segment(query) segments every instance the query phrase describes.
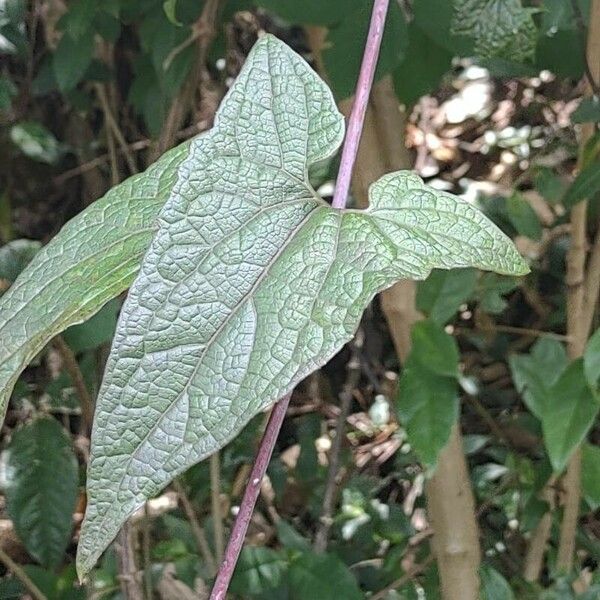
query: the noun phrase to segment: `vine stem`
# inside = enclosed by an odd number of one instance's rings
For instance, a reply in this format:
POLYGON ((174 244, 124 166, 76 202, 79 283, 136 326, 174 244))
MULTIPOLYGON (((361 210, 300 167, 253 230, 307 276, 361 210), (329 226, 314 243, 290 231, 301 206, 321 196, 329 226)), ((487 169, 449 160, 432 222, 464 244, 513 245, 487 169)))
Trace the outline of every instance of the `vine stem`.
MULTIPOLYGON (((260 490, 261 483, 266 471, 291 398, 291 393, 285 396, 276 403, 272 411, 259 447, 232 530, 209 600, 224 600, 237 562, 260 490)), ((356 90, 355 98, 346 133, 332 207, 341 209, 346 206, 352 173, 358 149, 366 111, 382 40, 389 0, 374 0, 370 25, 356 90)))
POLYGON ((355 97, 350 116, 337 179, 332 204, 333 208, 345 208, 349 191, 352 173, 358 150, 371 89, 373 82, 387 15, 389 0, 374 0, 373 9, 369 30, 356 89, 355 97))

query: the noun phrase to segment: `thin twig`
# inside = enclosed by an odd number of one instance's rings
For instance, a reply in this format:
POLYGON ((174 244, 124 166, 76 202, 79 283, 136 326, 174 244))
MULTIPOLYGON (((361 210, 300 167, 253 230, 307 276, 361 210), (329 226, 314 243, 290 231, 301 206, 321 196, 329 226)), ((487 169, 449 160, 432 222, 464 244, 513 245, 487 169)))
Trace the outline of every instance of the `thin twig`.
POLYGON ((178 480, 173 480, 173 486, 179 497, 183 509, 189 522, 199 551, 210 572, 215 574, 217 570, 217 565, 209 545, 204 531, 199 522, 194 508, 183 486, 178 480))
MULTIPOLYGON (((584 200, 571 209, 571 244, 567 257, 567 332, 572 339, 567 347, 569 357, 574 360, 583 355, 588 336, 584 323, 585 297, 587 275, 585 269, 587 253, 587 200, 584 200)), ((561 523, 556 565, 559 571, 570 572, 574 557, 581 491, 581 453, 578 448, 571 457, 563 481, 565 489, 565 498, 562 522, 561 523)), ((586 49, 586 63, 589 69, 588 94, 596 93, 596 83, 600 78, 600 0, 592 0, 586 49)), ((585 147, 594 132, 594 124, 586 123, 582 130, 580 167, 585 147)))
POLYGON ((133 545, 133 534, 131 525, 127 520, 121 528, 117 538, 116 550, 119 567, 119 575, 123 596, 129 600, 144 600, 141 583, 139 580, 139 572, 136 564, 135 549, 133 545))
POLYGON ((74 353, 65 341, 62 336, 58 335, 54 339, 52 343, 55 348, 61 357, 63 365, 70 377, 75 388, 80 401, 81 413, 81 432, 85 434, 89 437, 92 427, 94 411, 94 400, 89 392, 79 365, 74 353))
POLYGON ((354 165, 357 155, 369 98, 373 82, 386 19, 389 0, 374 0, 373 10, 355 95, 342 154, 332 205, 335 208, 344 208, 346 204, 354 165))
POLYGON ((210 600, 225 600, 227 590, 237 562, 261 487, 261 482, 270 461, 275 444, 291 398, 290 393, 276 403, 271 413, 264 435, 262 439, 249 477, 238 513, 236 517, 229 541, 210 596, 210 600))
POLYGON ((0 547, 0 560, 13 574, 22 584, 29 594, 36 600, 46 600, 46 597, 43 593, 29 577, 25 571, 6 553, 2 547, 0 547))
POLYGON ((329 458, 329 467, 323 500, 319 526, 315 538, 314 547, 315 551, 321 553, 326 550, 330 529, 333 522, 332 518, 336 493, 338 486, 338 473, 340 465, 340 459, 346 423, 353 398, 353 393, 359 381, 361 373, 360 359, 355 344, 352 355, 347 365, 348 376, 340 397, 340 411, 337 419, 334 438, 329 458))
POLYGON ((153 595, 152 572, 151 568, 152 564, 151 557, 151 523, 148 504, 147 501, 144 505, 144 513, 142 519, 142 546, 143 568, 144 591, 146 600, 152 600, 153 595))
POLYGON ((100 84, 96 84, 95 88, 100 102, 106 123, 112 132, 119 145, 124 156, 129 170, 132 175, 138 172, 134 157, 130 150, 128 143, 127 143, 119 126, 112 113, 104 87, 100 84))
POLYGON ((220 563, 223 558, 224 550, 224 537, 223 524, 221 512, 220 493, 220 462, 219 451, 210 456, 210 472, 211 494, 211 509, 212 513, 215 542, 215 548, 216 560, 220 563))
MULTIPOLYGON (((209 600, 224 600, 241 550, 256 501, 260 491, 261 481, 265 473, 290 401, 290 393, 275 404, 258 450, 250 477, 231 534, 211 595, 209 600)), ((383 33, 389 0, 374 0, 372 16, 357 85, 356 99, 350 118, 342 155, 334 200, 332 204, 333 208, 345 208, 350 182, 364 120, 364 116, 373 80, 383 33)))

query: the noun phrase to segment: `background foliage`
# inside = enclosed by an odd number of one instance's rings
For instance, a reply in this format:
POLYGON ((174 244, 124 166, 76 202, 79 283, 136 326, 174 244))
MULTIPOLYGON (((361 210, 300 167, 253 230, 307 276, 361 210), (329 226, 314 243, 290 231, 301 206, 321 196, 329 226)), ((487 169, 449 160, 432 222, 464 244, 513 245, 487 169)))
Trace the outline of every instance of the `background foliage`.
MULTIPOLYGON (((477 203, 517 244, 533 272, 522 280, 471 270, 435 272, 417 288, 417 307, 426 318, 413 329, 413 353, 400 368, 378 301, 366 314, 356 341, 297 389, 231 589, 239 598, 439 598, 439 580, 432 554, 422 486, 456 418, 461 421, 484 553, 481 577, 484 598, 597 598, 600 594, 599 558, 600 456, 597 424, 600 335, 592 336, 581 359, 570 363, 565 352, 566 278, 570 210, 587 197, 591 223, 597 222, 598 144, 594 136, 579 156, 575 126, 600 120, 598 103, 583 96, 586 0, 577 2, 584 23, 566 1, 416 0, 391 3, 377 78, 391 77, 398 100, 409 113, 405 142, 414 153, 416 170, 434 186, 462 194, 477 203), (525 582, 521 572, 529 541, 550 504, 561 501, 560 485, 549 496, 539 493, 581 442, 583 467, 581 510, 575 567, 570 574, 555 569, 561 511, 554 511, 547 560, 538 582, 525 582), (351 404, 335 482, 336 498, 326 554, 317 555, 314 541, 321 522, 336 420, 345 397, 351 404)), ((211 126, 215 110, 260 32, 271 31, 307 57, 343 102, 353 91, 371 6, 366 0, 229 0, 218 3, 193 0, 36 0, 0 0, 0 290, 5 291, 34 254, 71 218, 121 180, 151 164, 165 150, 211 126)), ((2 431, 2 556, 17 563, 47 598, 120 597, 127 547, 144 570, 143 588, 147 597, 186 598, 210 585, 222 533, 230 525, 264 420, 259 416, 220 455, 219 494, 208 462, 195 466, 132 521, 126 543, 111 547, 85 587, 76 587, 73 560, 84 504, 83 489, 89 442, 89 401, 95 397, 121 302, 112 300, 92 319, 69 330, 37 356, 18 381, 2 431)), ((336 171, 337 158, 312 170, 311 181, 327 196, 336 171)), ((0 583, 0 597, 20 597, 25 589, 9 568, 0 583)))

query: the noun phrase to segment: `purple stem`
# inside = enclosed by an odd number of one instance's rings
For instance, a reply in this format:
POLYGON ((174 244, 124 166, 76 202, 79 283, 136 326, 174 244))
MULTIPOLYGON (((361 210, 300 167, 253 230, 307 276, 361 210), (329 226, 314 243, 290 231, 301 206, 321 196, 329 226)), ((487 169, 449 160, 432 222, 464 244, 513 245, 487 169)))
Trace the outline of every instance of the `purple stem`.
POLYGON ((374 0, 373 8, 369 30, 356 89, 355 97, 350 116, 332 203, 332 207, 340 209, 346 206, 353 168, 357 154, 369 98, 373 82, 387 15, 389 0, 374 0))
POLYGON ((236 519, 211 593, 210 600, 224 600, 239 556, 260 490, 262 480, 269 464, 278 435, 285 417, 291 397, 291 392, 278 401, 273 408, 257 453, 253 467, 250 474, 236 519))
MULTIPOLYGON (((209 600, 225 600, 228 587, 243 545, 246 534, 260 490, 261 483, 266 471, 292 395, 288 394, 278 401, 273 408, 257 453, 232 531, 209 600)), ((382 39, 389 0, 374 0, 371 21, 357 85, 354 103, 348 124, 335 191, 332 208, 344 208, 347 200, 351 176, 359 145, 365 115, 382 39)))

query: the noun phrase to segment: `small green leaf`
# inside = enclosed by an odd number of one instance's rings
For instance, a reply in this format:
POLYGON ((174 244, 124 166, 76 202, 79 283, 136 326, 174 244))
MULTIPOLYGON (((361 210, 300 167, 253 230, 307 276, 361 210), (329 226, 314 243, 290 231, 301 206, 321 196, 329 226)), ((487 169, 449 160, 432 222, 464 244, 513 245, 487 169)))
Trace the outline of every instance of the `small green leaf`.
POLYGON ((590 199, 600 191, 600 162, 593 160, 579 172, 575 179, 567 189, 562 199, 562 203, 567 207, 571 207, 584 199, 590 199))
POLYGON ((355 577, 344 563, 336 556, 332 554, 323 554, 305 553, 291 561, 288 577, 290 592, 290 600, 337 600, 341 598, 345 600, 360 600, 364 597, 357 584, 355 577))
POLYGON ((600 122, 600 100, 595 97, 593 98, 583 98, 576 109, 571 116, 571 120, 573 123, 600 122))
POLYGON ((163 9, 169 21, 174 25, 178 26, 182 26, 182 22, 177 19, 177 0, 165 0, 163 3, 163 9))
POLYGON ((583 496, 590 506, 592 510, 597 510, 600 506, 600 447, 587 443, 582 445, 582 486, 583 496))
POLYGON ((562 178, 550 168, 542 167, 537 169, 534 182, 535 188, 544 199, 550 203, 555 204, 561 201, 562 198, 566 189, 566 185, 562 178))
POLYGON ((343 121, 326 86, 299 56, 271 35, 258 41, 219 110, 213 130, 192 142, 189 154, 179 168, 180 177, 159 217, 159 228, 122 310, 98 401, 88 480, 88 503, 78 553, 79 573, 86 573, 129 515, 177 475, 230 441, 254 415, 266 408, 330 358, 354 335, 363 311, 375 294, 403 278, 425 278, 431 269, 476 266, 510 274, 524 274, 529 270, 508 238, 471 205, 451 195, 428 188, 416 175, 405 172, 387 174, 371 187, 369 210, 334 210, 319 198, 308 182, 308 167, 334 153, 343 137, 343 121))
POLYGON ((71 91, 82 80, 85 73, 92 62, 94 46, 94 35, 84 35, 76 40, 67 35, 63 35, 53 55, 53 67, 55 78, 60 90, 63 92, 71 91))
POLYGON ((41 124, 37 122, 23 122, 12 126, 10 133, 11 140, 25 155, 34 160, 50 164, 56 163, 61 155, 61 150, 58 142, 54 135, 41 124))
POLYGON ((524 8, 520 0, 454 0, 454 7, 455 11, 451 29, 453 34, 471 37, 475 39, 475 55, 484 58, 504 58, 520 62, 530 61, 534 58, 537 35, 537 29, 533 19, 536 9, 524 8))
POLYGON ((282 582, 287 570, 287 562, 284 554, 269 548, 252 546, 247 546, 242 549, 230 586, 230 591, 243 597, 262 595, 278 587, 282 582))
POLYGON ((16 239, 0 247, 0 279, 13 283, 19 275, 31 261, 41 248, 41 244, 39 241, 24 239, 16 239))
POLYGON ((415 360, 428 370, 438 375, 454 378, 458 378, 458 367, 459 353, 455 339, 444 331, 442 327, 431 321, 425 320, 414 324, 412 331, 412 347, 411 354, 415 360))
POLYGON ((600 329, 597 329, 595 333, 588 340, 584 354, 584 369, 587 382, 592 390, 597 390, 600 377, 600 329))
POLYGON ((31 555, 44 566, 54 568, 60 564, 70 539, 72 528, 72 516, 78 492, 78 467, 70 439, 62 427, 55 419, 39 418, 15 432, 8 449, 7 469, 8 479, 6 494, 8 511, 18 535, 31 555))
POLYGON ((443 325, 455 315, 461 305, 468 301, 472 296, 475 290, 478 274, 475 269, 463 269, 451 271, 434 270, 427 279, 419 284, 417 292, 417 305, 418 309, 439 325, 443 325))
POLYGON ((584 376, 583 359, 578 359, 570 364, 558 380, 549 391, 542 416, 542 427, 545 443, 552 466, 556 472, 561 472, 565 467, 571 454, 581 443, 585 438, 597 415, 600 407, 598 398, 590 389, 584 376))
POLYGON ((493 273, 485 273, 479 279, 476 292, 476 296, 479 302, 479 309, 489 314, 499 314, 505 310, 507 303, 503 296, 514 290, 518 285, 518 281, 514 278, 504 276, 493 273))
POLYGON ((519 235, 525 236, 533 240, 540 240, 543 232, 541 224, 537 215, 527 200, 520 194, 515 192, 507 200, 506 205, 507 215, 510 221, 517 231, 519 235))
POLYGON ((413 359, 411 354, 405 365, 400 379, 396 406, 399 418, 406 431, 409 441, 422 463, 432 470, 436 467, 439 453, 448 441, 452 427, 457 421, 459 409, 458 385, 455 378, 435 374, 413 359))
POLYGON ((547 338, 540 338, 532 348, 529 355, 512 355, 509 360, 512 376, 517 390, 523 397, 524 402, 531 412, 540 420, 544 418, 548 396, 552 387, 557 381, 566 368, 568 361, 563 345, 558 341, 547 338))
POLYGON ((482 600, 515 600, 515 596, 510 585, 504 577, 496 570, 489 565, 483 564, 480 569, 481 585, 481 596, 482 600))

